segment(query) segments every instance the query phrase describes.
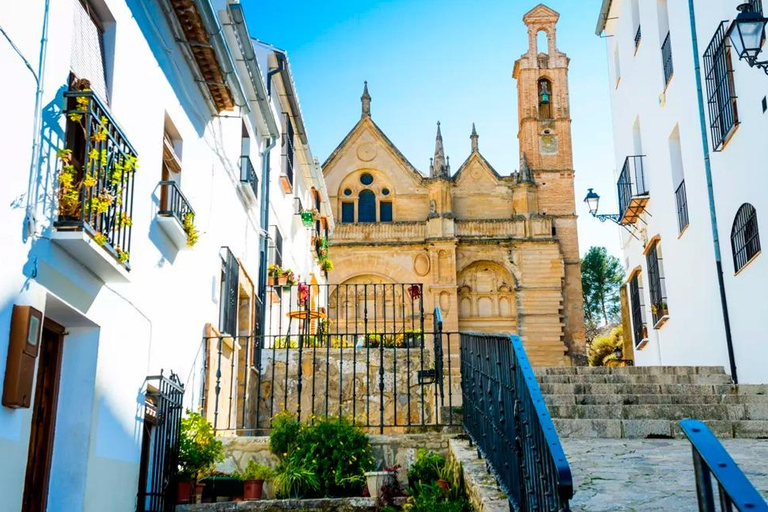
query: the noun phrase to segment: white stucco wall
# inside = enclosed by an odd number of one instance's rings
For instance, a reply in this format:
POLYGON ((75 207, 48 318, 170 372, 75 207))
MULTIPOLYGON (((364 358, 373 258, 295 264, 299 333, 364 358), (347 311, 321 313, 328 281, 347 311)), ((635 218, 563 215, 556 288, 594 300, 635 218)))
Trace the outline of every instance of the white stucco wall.
MULTIPOLYGON (((135 181, 130 283, 105 283, 50 240, 58 165, 52 141, 44 141, 44 156, 38 200, 29 194, 35 88, 32 75, 4 40, 0 46, 0 65, 6 77, 6 115, 9 122, 0 142, 5 158, 2 172, 0 240, 0 371, 4 375, 11 310, 14 304, 31 305, 67 327, 49 493, 49 510, 135 510, 146 376, 175 371, 186 386, 185 404, 192 409, 200 403, 203 325, 219 323, 220 247, 229 247, 258 287, 260 224, 258 204, 247 201, 240 181, 241 132, 244 121, 251 136, 250 157, 261 182, 263 178, 260 152, 265 148, 267 135, 254 128, 259 111, 233 111, 214 118, 156 2, 104 1, 115 23, 107 28, 114 37, 114 67, 106 70, 111 88, 109 109, 140 157, 135 181), (196 247, 177 249, 156 222, 164 124, 167 115, 183 140, 181 189, 195 211, 200 237, 196 247), (25 209, 28 203, 38 218, 34 236, 25 234, 25 209)), ((69 1, 51 2, 43 101, 46 132, 63 134, 62 94, 69 74, 73 3, 69 1)), ((0 407, 0 492, 3 510, 19 510, 23 493, 32 410, 0 407)), ((277 189, 280 161, 279 145, 272 151, 272 195, 277 201, 270 214, 284 227, 284 257, 303 278, 316 269, 309 246, 309 233, 291 213, 292 202, 277 189)), ((43 0, 0 5, 0 22, 26 58, 37 68, 43 17, 43 0)), ((297 192, 309 204, 308 187, 297 169, 297 192)), ((217 8, 226 7, 224 0, 214 2, 217 8)))
MULTIPOLYGON (((659 28, 661 1, 638 1, 642 38, 636 53, 634 41, 636 26, 632 19, 630 0, 614 0, 605 32, 610 75, 617 176, 626 156, 636 154, 632 125, 639 121, 650 199, 647 212, 637 224, 640 241, 624 233, 624 262, 628 273, 639 266, 642 270, 644 307, 650 342, 635 354, 637 365, 720 365, 730 371, 716 269, 694 70, 694 60, 688 2, 667 1, 673 55, 674 75, 665 92, 661 50, 666 32, 659 28), (644 245, 656 236, 660 237, 669 319, 660 329, 653 329, 644 245), (677 126, 679 130, 689 215, 689 227, 679 234, 669 137, 677 126), (615 50, 618 44, 620 79, 616 87, 615 50)), ((768 277, 761 268, 764 263, 759 256, 738 275, 734 277, 730 232, 736 211, 743 202, 750 202, 757 208, 759 222, 768 182, 764 172, 768 167, 754 152, 764 139, 768 118, 761 112, 760 103, 766 92, 765 75, 742 62, 734 61, 734 73, 741 125, 725 149, 711 156, 713 182, 722 258, 739 382, 767 382, 768 344, 768 328, 762 320, 768 309, 761 297, 768 277)), ((735 18, 737 2, 702 1, 696 1, 696 20, 700 59, 721 21, 735 18)))

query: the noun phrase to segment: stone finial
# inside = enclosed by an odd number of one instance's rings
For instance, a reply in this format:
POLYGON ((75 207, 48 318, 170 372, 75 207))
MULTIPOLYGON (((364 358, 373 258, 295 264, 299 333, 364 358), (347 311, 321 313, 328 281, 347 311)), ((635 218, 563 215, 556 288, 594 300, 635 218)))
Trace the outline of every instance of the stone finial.
POLYGON ((524 153, 521 153, 520 160, 520 168, 517 175, 517 183, 535 183, 533 176, 528 164, 527 159, 524 153))
POLYGON ((472 123, 472 131, 470 136, 471 142, 471 150, 474 152, 478 151, 478 143, 479 135, 478 135, 475 127, 475 123, 472 123))
POLYGON ((371 117, 371 110, 370 106, 371 102, 371 97, 368 90, 367 80, 364 83, 364 89, 363 93, 361 97, 362 108, 362 112, 361 117, 371 117))
POLYGON ((440 127, 440 123, 438 120, 437 125, 437 130, 434 156, 430 168, 430 177, 449 177, 449 168, 445 156, 443 144, 443 140, 440 127))

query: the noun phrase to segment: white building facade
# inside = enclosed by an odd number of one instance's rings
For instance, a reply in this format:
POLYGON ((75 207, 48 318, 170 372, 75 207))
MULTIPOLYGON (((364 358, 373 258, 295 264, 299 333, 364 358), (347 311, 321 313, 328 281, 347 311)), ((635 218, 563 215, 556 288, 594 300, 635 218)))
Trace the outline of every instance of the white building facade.
MULTIPOLYGON (((767 263, 760 255, 759 233, 768 204, 765 159, 755 152, 763 145, 768 124, 766 101, 768 76, 737 58, 726 32, 737 14, 738 0, 603 0, 596 33, 606 38, 617 169, 617 190, 612 194, 604 190, 604 197, 618 196, 618 222, 626 228, 622 234, 628 305, 636 365, 721 365, 742 383, 768 383, 768 327, 763 320, 768 312, 768 303, 761 298, 768 283, 767 263)), ((612 199, 602 201, 604 211, 613 203, 612 199)), ((752 8, 762 9, 759 1, 752 0, 752 8)))
POLYGON ((169 395, 186 409, 199 410, 209 385, 203 372, 209 334, 256 335, 264 329, 267 267, 275 238, 268 235, 278 226, 283 240, 282 256, 303 279, 325 279, 294 209, 295 198, 319 204, 326 232, 334 227, 321 175, 311 155, 285 53, 255 47, 240 3, 221 0, 126 2, 119 0, 39 1, 2 4, 0 22, 12 44, 0 43, 0 64, 6 75, 7 115, 14 120, 1 142, 6 161, 0 195, 3 211, 0 227, 0 372, 4 376, 3 405, 0 409, 0 491, 3 510, 157 510, 164 469, 153 457, 174 425, 163 426, 169 395), (301 126, 294 141, 296 160, 286 165, 288 126, 301 126), (281 187, 287 166, 293 168, 291 187, 281 187))

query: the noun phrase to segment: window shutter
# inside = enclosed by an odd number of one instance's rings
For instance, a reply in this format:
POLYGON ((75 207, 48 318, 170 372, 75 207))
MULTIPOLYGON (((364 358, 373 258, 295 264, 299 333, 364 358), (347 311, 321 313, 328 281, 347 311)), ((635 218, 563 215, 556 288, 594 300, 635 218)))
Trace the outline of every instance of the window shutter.
POLYGON ((77 78, 86 79, 90 82, 91 88, 103 102, 108 102, 104 53, 104 44, 103 31, 94 18, 95 14, 90 6, 78 0, 72 0, 74 4, 74 13, 71 56, 71 70, 77 78))

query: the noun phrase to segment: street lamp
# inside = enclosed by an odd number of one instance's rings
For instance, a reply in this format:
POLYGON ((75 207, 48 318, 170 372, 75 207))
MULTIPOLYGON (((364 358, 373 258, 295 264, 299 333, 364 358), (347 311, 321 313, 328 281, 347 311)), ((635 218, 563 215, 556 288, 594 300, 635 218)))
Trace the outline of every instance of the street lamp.
POLYGON ((757 58, 761 51, 766 39, 765 28, 768 23, 768 19, 754 11, 751 3, 745 3, 738 6, 739 14, 729 28, 728 32, 732 45, 740 60, 746 60, 750 67, 758 67, 768 74, 768 61, 758 61, 757 58))
POLYGON ((600 197, 592 188, 589 188, 584 200, 588 208, 591 215, 602 222, 609 220, 618 224, 620 224, 620 215, 616 214, 597 214, 600 197))

